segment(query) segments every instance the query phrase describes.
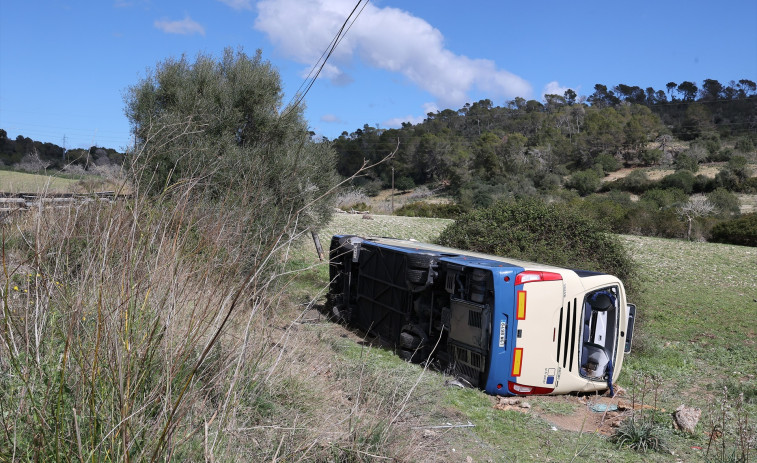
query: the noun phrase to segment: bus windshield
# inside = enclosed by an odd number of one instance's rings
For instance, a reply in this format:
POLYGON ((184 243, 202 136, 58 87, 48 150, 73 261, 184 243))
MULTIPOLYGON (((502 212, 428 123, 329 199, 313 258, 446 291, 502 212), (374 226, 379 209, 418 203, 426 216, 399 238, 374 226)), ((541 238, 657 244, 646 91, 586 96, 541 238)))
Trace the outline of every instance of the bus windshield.
POLYGON ((612 374, 612 360, 614 356, 617 342, 618 322, 618 286, 611 286, 588 292, 584 300, 582 335, 582 347, 580 363, 580 369, 581 375, 587 378, 597 380, 607 380, 608 376, 612 374))

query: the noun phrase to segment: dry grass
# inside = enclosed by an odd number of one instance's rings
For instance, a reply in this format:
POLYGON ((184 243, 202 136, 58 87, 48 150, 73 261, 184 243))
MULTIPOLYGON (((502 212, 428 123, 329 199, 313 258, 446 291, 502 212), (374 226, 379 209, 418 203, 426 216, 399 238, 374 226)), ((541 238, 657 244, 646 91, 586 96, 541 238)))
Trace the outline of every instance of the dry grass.
MULTIPOLYGON (((386 350, 363 348, 356 342, 345 343, 342 330, 315 310, 318 294, 298 294, 296 287, 304 271, 289 271, 288 250, 300 237, 283 230, 268 230, 259 242, 247 240, 240 211, 214 207, 193 199, 202 196, 188 184, 168 198, 148 201, 139 196, 128 202, 94 203, 69 208, 32 211, 3 226, 0 333, 0 438, 0 461, 23 459, 54 460, 301 461, 371 461, 384 459, 421 460, 412 455, 444 455, 431 449, 411 427, 425 419, 417 409, 432 399, 425 379, 432 375, 405 364, 386 350)), ((391 221, 377 220, 373 223, 391 227, 391 221)))

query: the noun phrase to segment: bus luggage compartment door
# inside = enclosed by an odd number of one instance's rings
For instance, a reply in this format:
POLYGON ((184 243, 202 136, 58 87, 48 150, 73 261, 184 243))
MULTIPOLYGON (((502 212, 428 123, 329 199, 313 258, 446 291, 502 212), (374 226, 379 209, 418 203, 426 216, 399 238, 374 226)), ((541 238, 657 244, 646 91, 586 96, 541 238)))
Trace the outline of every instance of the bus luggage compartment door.
POLYGON ((467 379, 472 385, 477 386, 481 375, 486 370, 491 334, 491 311, 488 306, 458 299, 450 298, 450 305, 451 312, 450 321, 450 330, 448 340, 448 349, 453 358, 456 372, 467 379))

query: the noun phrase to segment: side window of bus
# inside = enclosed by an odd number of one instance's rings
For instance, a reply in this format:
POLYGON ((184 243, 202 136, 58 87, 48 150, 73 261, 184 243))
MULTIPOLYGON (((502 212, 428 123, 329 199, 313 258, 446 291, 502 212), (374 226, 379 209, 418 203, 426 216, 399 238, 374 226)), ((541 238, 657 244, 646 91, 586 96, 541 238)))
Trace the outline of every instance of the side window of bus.
POLYGON ((581 374, 586 377, 598 379, 605 379, 613 356, 617 335, 617 313, 618 289, 614 287, 607 287, 587 293, 584 303, 582 337, 581 374))

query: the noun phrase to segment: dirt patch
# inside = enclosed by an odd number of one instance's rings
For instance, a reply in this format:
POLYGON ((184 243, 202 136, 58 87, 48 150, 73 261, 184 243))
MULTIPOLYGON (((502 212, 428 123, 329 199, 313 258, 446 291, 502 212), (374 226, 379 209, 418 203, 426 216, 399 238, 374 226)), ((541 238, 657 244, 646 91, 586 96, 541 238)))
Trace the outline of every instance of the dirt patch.
MULTIPOLYGON (((635 170, 640 170, 644 171, 649 179, 655 181, 659 180, 666 176, 674 173, 676 171, 672 168, 652 167, 632 167, 630 168, 624 168, 614 172, 612 172, 603 178, 603 182, 611 182, 625 177, 635 170)), ((703 175, 709 178, 714 178, 717 174, 725 165, 725 163, 711 163, 713 164, 700 165, 696 175, 703 175)))
MULTIPOLYGON (((509 410, 537 416, 551 424, 556 429, 578 432, 600 433, 607 436, 612 435, 624 420, 632 415, 634 409, 638 410, 643 407, 639 404, 634 404, 627 398, 621 395, 615 397, 593 395, 589 396, 541 396, 530 399, 515 397, 501 397, 497 398, 494 408, 502 410, 509 410), (551 410, 557 408, 573 410, 568 413, 556 413, 551 410)), ((653 408, 645 405, 645 409, 653 408)))

